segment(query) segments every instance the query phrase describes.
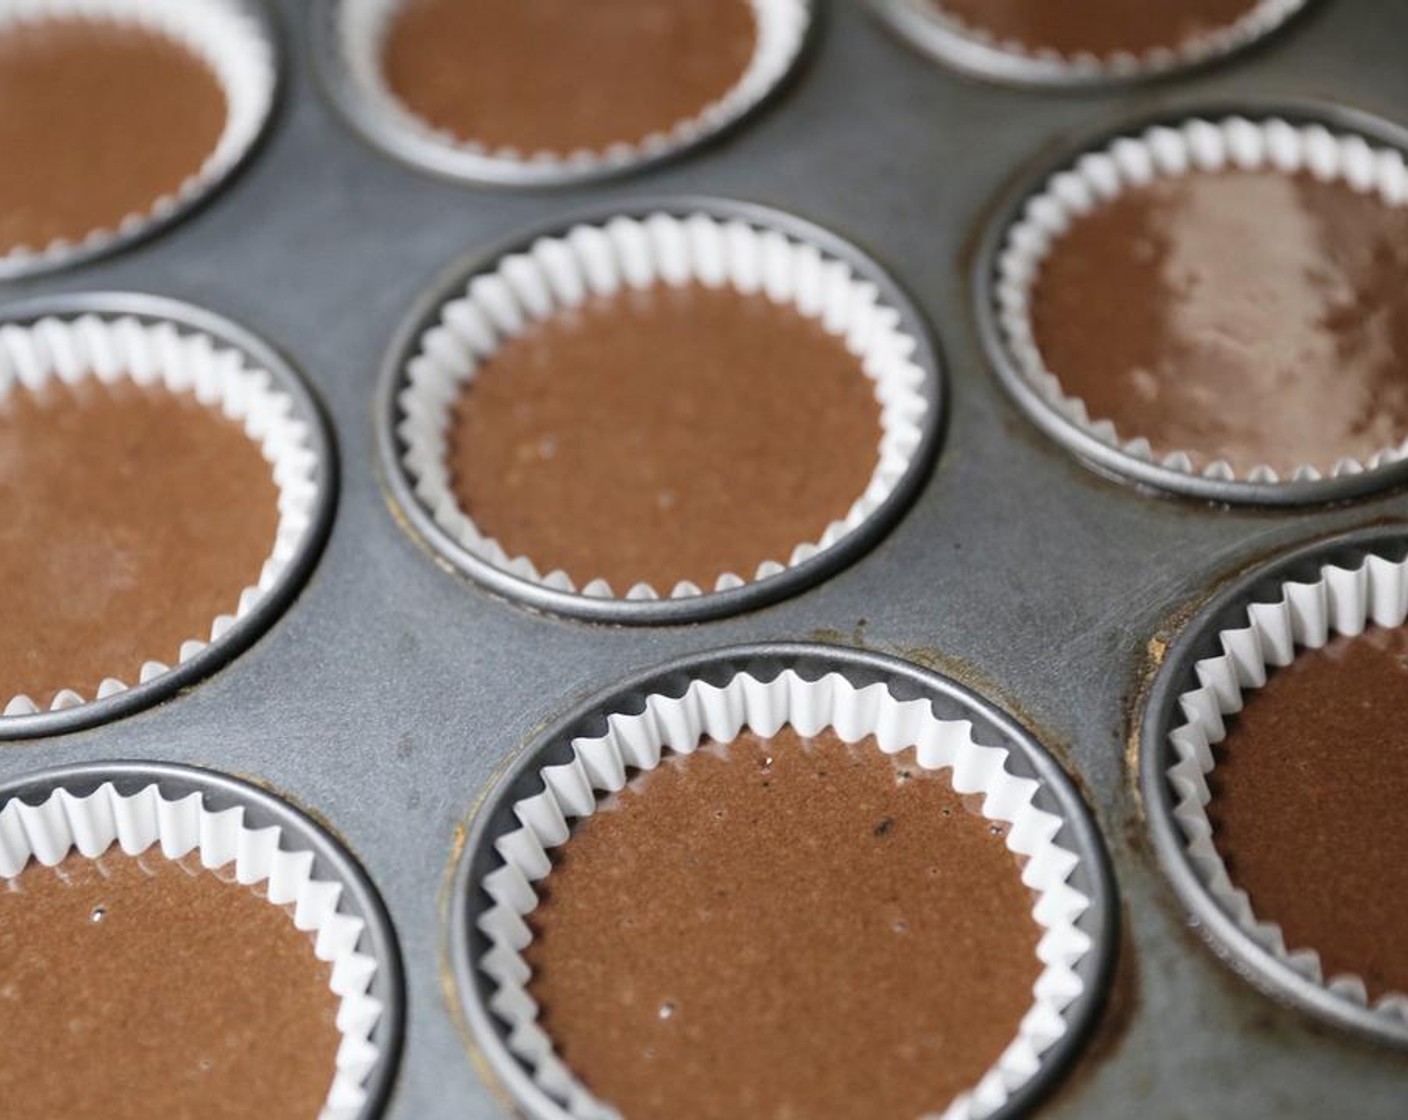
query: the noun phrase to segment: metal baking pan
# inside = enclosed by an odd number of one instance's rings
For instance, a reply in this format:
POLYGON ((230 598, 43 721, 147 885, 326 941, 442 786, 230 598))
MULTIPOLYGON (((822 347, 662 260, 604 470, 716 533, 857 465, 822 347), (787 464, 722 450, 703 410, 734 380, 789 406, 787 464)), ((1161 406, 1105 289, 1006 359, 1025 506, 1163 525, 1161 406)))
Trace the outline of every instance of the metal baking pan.
POLYGON ((451 878, 474 806, 518 750, 594 695, 676 658, 742 643, 813 640, 888 653, 948 675, 1009 713, 1065 765, 1094 811, 1113 861, 1125 929, 1108 1010, 1039 1115, 1054 1118, 1403 1116, 1408 1098, 1405 1058, 1279 1005, 1224 967, 1203 942, 1156 859, 1136 789, 1137 732, 1148 680, 1185 618, 1230 576, 1295 544, 1365 524, 1408 519, 1408 497, 1389 490, 1345 504, 1277 512, 1156 496, 1095 474, 1029 422, 993 376, 975 320, 975 245, 1002 199, 1077 141, 1153 115, 1268 98, 1330 102, 1399 122, 1408 121, 1408 5, 1320 0, 1255 50, 1191 75, 1112 91, 1030 92, 960 78, 902 44, 857 4, 831 0, 803 71, 773 104, 708 149, 623 181, 528 193, 472 188, 413 171, 366 145, 323 98, 311 69, 307 3, 278 0, 290 67, 272 131, 257 157, 201 212, 126 252, 51 276, 3 285, 3 299, 124 288, 178 298, 235 320, 289 355, 325 403, 339 453, 340 496, 326 547, 297 597, 251 646, 208 678, 157 706, 96 728, 0 746, 0 782, 38 769, 119 758, 191 763, 255 779, 316 814, 359 860, 384 899, 406 964, 407 1035, 386 1115, 394 1120, 496 1120, 510 1113, 479 1073, 455 1016, 448 914, 451 878), (380 362, 418 294, 450 261, 577 210, 619 207, 674 194, 730 197, 783 209, 835 232, 876 258, 910 293, 945 353, 946 429, 936 464, 906 512, 865 555, 796 596, 718 622, 644 628, 561 621, 501 600, 439 563, 398 518, 378 466, 372 411, 380 362))
POLYGON ((1200 609, 1173 645, 1153 684, 1142 727, 1140 767, 1141 791, 1155 849, 1173 885, 1211 948, 1248 981, 1274 997, 1342 1028, 1408 1052, 1408 1023, 1336 994, 1327 985, 1308 978, 1257 943, 1204 885, 1190 857, 1175 814, 1177 798, 1168 774, 1177 757, 1168 733, 1183 720, 1179 701, 1183 693, 1198 686, 1195 667, 1203 659, 1222 655, 1218 634, 1245 625, 1250 604, 1274 602, 1287 582, 1315 582, 1326 564, 1351 571, 1363 567, 1370 555, 1400 562, 1408 546, 1402 526, 1375 526, 1298 547, 1228 583, 1200 609))

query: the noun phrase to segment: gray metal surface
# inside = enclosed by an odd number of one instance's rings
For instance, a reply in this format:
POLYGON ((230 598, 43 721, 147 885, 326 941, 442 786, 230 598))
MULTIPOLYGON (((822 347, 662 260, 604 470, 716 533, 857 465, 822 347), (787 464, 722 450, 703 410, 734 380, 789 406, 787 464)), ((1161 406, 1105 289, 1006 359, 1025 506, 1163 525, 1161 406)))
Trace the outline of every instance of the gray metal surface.
POLYGON ((681 696, 698 679, 721 685, 742 673, 767 681, 790 669, 810 681, 835 672, 860 689, 880 681, 897 696, 925 699, 940 719, 970 721, 976 742, 1008 750, 1007 772, 1041 783, 1033 804, 1063 821, 1056 840, 1080 859, 1068 882, 1091 902, 1076 924, 1092 947, 1074 966, 1084 990, 1063 1012, 1067 1033, 1041 1056, 1040 1065, 989 1120, 1015 1120, 1048 1095, 1083 1044, 1104 1005, 1116 957, 1119 922, 1114 885, 1103 841, 1075 786, 1052 756, 1022 727, 975 693, 900 659, 820 644, 774 643, 732 648, 691 656, 626 680, 581 706, 543 734, 512 762, 476 814, 455 878, 450 915, 451 952, 460 1010, 494 1078, 534 1120, 568 1120, 570 1114, 537 1085, 529 1067, 510 1051, 507 1026, 489 1009, 495 986, 481 965, 489 942, 479 931, 479 920, 492 906, 481 886, 488 874, 505 863, 493 847, 499 838, 523 824, 514 813, 514 804, 543 790, 542 768, 571 760, 573 739, 601 734, 611 714, 641 712, 651 695, 681 696))
POLYGON ((1177 799, 1167 774, 1176 759, 1168 734, 1186 719, 1177 702, 1182 694, 1200 685, 1194 672, 1197 661, 1223 654, 1219 633, 1248 625, 1248 605, 1281 600, 1286 582, 1315 582, 1327 563, 1350 569, 1361 568, 1370 554, 1401 562, 1408 550, 1408 533, 1403 526, 1377 526, 1306 545, 1253 570, 1222 589, 1194 617, 1171 648, 1152 689, 1142 728, 1140 765, 1142 794, 1157 854, 1175 888, 1213 950, 1226 957, 1230 966, 1263 990, 1328 1022, 1408 1052, 1408 1023, 1354 1003, 1307 979, 1250 937, 1227 908, 1212 897, 1188 854, 1186 838, 1173 813, 1177 799))
POLYGON ((1112 93, 1061 97, 969 83, 908 51, 848 0, 825 4, 825 27, 807 69, 779 101, 720 144, 641 178, 547 195, 481 192, 414 173, 363 145, 319 98, 308 68, 304 2, 281 0, 294 61, 289 100, 264 151, 214 204, 158 239, 82 270, 0 289, 4 295, 125 286, 182 297, 229 315, 290 352, 326 401, 339 441, 343 490, 325 554, 295 602, 247 652, 181 698, 97 730, 0 747, 0 779, 50 764, 128 757, 192 761, 259 777, 324 817, 365 865, 387 903, 406 959, 410 1025, 391 1120, 501 1120, 509 1114, 477 1074, 447 1003, 447 885, 469 812, 494 775, 534 733, 625 676, 690 652, 750 641, 815 638, 885 651, 941 669, 1009 709, 1076 773, 1108 840, 1122 896, 1126 936, 1111 1009, 1041 1117, 1170 1120, 1260 1116, 1402 1118, 1408 1098, 1408 1063, 1399 1055, 1321 1027, 1269 1000, 1223 966, 1201 941, 1152 854, 1128 762, 1149 666, 1184 612, 1221 581, 1274 550, 1338 529, 1408 515, 1402 492, 1308 513, 1231 509, 1149 496, 1095 475, 1029 424, 988 370, 973 320, 972 247, 998 196, 1076 138, 1141 113, 1262 96, 1332 98, 1396 120, 1408 117, 1408 5, 1401 0, 1323 0, 1257 50, 1194 77, 1112 93), (897 275, 930 319, 944 349, 950 390, 947 433, 935 470, 907 514, 868 555, 799 597, 722 622, 641 630, 552 620, 496 599, 437 564, 397 522, 377 474, 371 410, 379 361, 418 291, 454 257, 568 209, 670 192, 724 194, 788 208, 857 242, 897 275))
POLYGON ((869 549, 906 509, 930 473, 944 423, 943 374, 923 316, 897 284, 875 261, 835 234, 788 214, 755 204, 698 196, 677 196, 558 215, 548 225, 519 230, 487 251, 474 251, 445 270, 420 297, 397 332, 383 364, 375 405, 380 468, 403 517, 447 562, 496 593, 541 610, 592 621, 643 624, 680 624, 717 618, 770 604, 822 580, 869 549), (658 212, 681 218, 700 212, 722 221, 742 221, 756 229, 776 231, 819 248, 828 259, 843 261, 878 290, 881 304, 898 312, 900 329, 915 342, 914 362, 925 374, 918 391, 926 406, 921 438, 895 488, 854 531, 812 557, 773 576, 729 590, 653 600, 605 599, 556 589, 512 573, 470 552, 439 524, 414 491, 414 482, 403 466, 406 444, 396 435, 405 416, 398 401, 409 384, 409 363, 419 350, 425 333, 439 321, 446 303, 463 295, 471 277, 497 268, 505 256, 526 251, 541 237, 562 236, 578 223, 604 225, 617 215, 643 219, 658 212))
POLYGON ((218 812, 238 806, 244 810, 242 822, 246 828, 280 828, 279 850, 312 852, 311 878, 342 885, 337 909, 342 913, 362 919, 366 927, 357 949, 377 962, 368 993, 382 1003, 383 1011, 370 1036, 379 1053, 365 1080, 366 1099, 357 1120, 375 1120, 393 1083, 400 1052, 404 1006, 401 961, 386 911, 373 885, 351 855, 310 816, 264 790, 227 775, 186 766, 117 760, 55 767, 0 783, 0 809, 13 800, 38 806, 60 788, 77 797, 86 797, 108 783, 121 795, 129 796, 155 785, 162 797, 171 802, 198 793, 207 809, 218 812))

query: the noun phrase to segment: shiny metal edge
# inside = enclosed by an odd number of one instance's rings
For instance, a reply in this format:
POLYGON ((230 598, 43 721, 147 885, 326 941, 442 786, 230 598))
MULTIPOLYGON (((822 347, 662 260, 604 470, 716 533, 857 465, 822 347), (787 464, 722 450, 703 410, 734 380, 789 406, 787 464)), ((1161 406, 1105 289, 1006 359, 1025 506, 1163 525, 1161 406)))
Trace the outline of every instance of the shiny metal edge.
POLYGON ((309 527, 284 573, 249 613, 237 620, 225 634, 190 658, 145 683, 137 683, 122 692, 64 709, 16 716, 0 716, 0 742, 62 734, 115 720, 167 699, 221 668, 253 643, 283 612, 309 577, 329 534, 337 499, 338 481, 336 449, 323 407, 291 361, 254 333, 214 312, 170 298, 135 292, 78 292, 0 304, 0 324, 28 324, 47 317, 74 318, 87 314, 109 317, 131 316, 147 323, 169 323, 180 329, 201 332, 244 354, 253 364, 269 372, 281 390, 292 398, 297 415, 306 423, 318 465, 315 478, 318 493, 309 527))
POLYGON ((1212 479, 1142 460, 1099 439, 1059 413, 1024 374, 1008 348, 998 318, 995 287, 997 264, 1008 232, 1030 198, 1042 191, 1052 176, 1073 165, 1083 154, 1102 149, 1119 137, 1136 135, 1153 126, 1178 124, 1193 117, 1213 119, 1239 115, 1256 120, 1278 117, 1294 123, 1319 123, 1335 130, 1357 134, 1373 144, 1408 151, 1408 129, 1364 110, 1324 101, 1256 98, 1238 102, 1192 102, 1166 106, 1156 112, 1120 118, 1064 147, 1059 155, 1025 171, 1015 188, 1009 190, 983 230, 972 280, 973 310, 981 343, 990 367, 1011 399, 1032 423, 1096 473, 1158 492, 1219 503, 1273 507, 1295 507, 1354 499, 1408 483, 1408 459, 1351 475, 1274 483, 1212 479))
POLYGON ((1174 816, 1174 796, 1166 774, 1173 760, 1168 736, 1182 716, 1178 706, 1179 695, 1196 685, 1195 663, 1222 652, 1216 638, 1223 629, 1246 625, 1249 604, 1277 599, 1284 582, 1316 579, 1321 566, 1328 563, 1357 568, 1370 553, 1402 558, 1408 554, 1408 523, 1353 530, 1297 547, 1233 580, 1212 597, 1190 620, 1170 648, 1156 678, 1139 728, 1138 779, 1147 825, 1154 842, 1157 861, 1200 936, 1226 965, 1265 995, 1340 1029, 1408 1052, 1408 1023, 1394 1022, 1307 979, 1255 942, 1209 893, 1187 855, 1186 844, 1174 816))
POLYGON ((822 21, 816 0, 802 0, 808 9, 808 26, 797 52, 783 75, 759 98, 695 138, 620 161, 593 161, 583 165, 504 158, 470 151, 412 131, 365 98, 347 74, 336 39, 337 0, 313 0, 309 6, 311 54, 320 89, 342 119, 364 142, 405 166, 447 180, 484 187, 524 190, 543 190, 602 182, 632 175, 680 159, 723 138, 772 103, 788 87, 804 67, 816 42, 822 21))
POLYGON ((569 1114, 535 1083, 528 1068, 508 1049, 505 1026, 491 1011, 489 984, 477 961, 486 944, 476 924, 488 901, 477 885, 501 861, 492 847, 496 837, 517 824, 511 808, 517 800, 540 791, 539 768, 569 759, 574 738, 603 733, 609 714, 640 710, 650 693, 681 694, 693 679, 727 680, 743 670, 770 679, 790 667, 811 680, 835 671, 857 684, 884 683, 905 698, 927 698, 941 716, 972 720, 977 740, 1009 749, 1008 767, 1042 784, 1035 803, 1063 819, 1062 841, 1080 857, 1071 883, 1092 900, 1077 925, 1091 937, 1092 948, 1075 968, 1085 988, 1064 1014, 1069 1029, 1041 1058, 1040 1069, 992 1115, 992 1120, 1011 1120, 1024 1115, 1053 1088, 1076 1059, 1104 1009, 1118 952, 1119 907, 1113 870, 1100 831, 1070 777, 1050 753, 1010 716, 958 683, 896 658, 846 647, 800 643, 762 643, 690 655, 637 674, 578 706, 519 753, 475 810, 465 847, 455 869, 449 912, 448 943, 460 1012, 488 1070, 530 1120, 570 1120, 569 1114))
POLYGON ((518 233, 488 250, 474 250, 443 271, 416 301, 394 337, 381 368, 375 403, 376 438, 383 483, 413 531, 451 566, 499 596, 543 612, 594 622, 666 625, 711 620, 761 607, 792 595, 842 569, 866 551, 898 521, 930 474, 947 416, 945 382, 939 349, 915 303, 877 261, 845 239, 802 218, 758 204, 701 196, 636 200, 570 213, 518 233), (507 572, 470 553, 444 531, 417 500, 401 461, 402 444, 396 432, 399 415, 398 397, 405 384, 406 365, 423 333, 436 321, 444 304, 464 289, 469 277, 492 268, 502 257, 528 249, 539 238, 563 233, 579 223, 600 224, 618 216, 643 217, 656 212, 679 216, 700 212, 722 219, 736 219, 810 243, 847 264, 878 289, 882 300, 901 314, 901 326, 917 343, 914 359, 926 373, 921 391, 928 405, 921 441, 896 488, 859 527, 834 545, 776 575, 729 590, 709 592, 687 598, 650 600, 604 599, 553 589, 507 572))
POLYGON ((273 54, 274 84, 268 108, 258 130, 238 156, 220 175, 161 215, 149 216, 129 229, 114 232, 97 244, 79 244, 54 253, 42 250, 30 257, 9 259, 0 253, 0 284, 39 277, 75 269, 89 262, 126 251, 165 232, 202 209, 231 184, 252 161, 268 139, 274 122, 280 113, 287 95, 289 54, 284 32, 271 7, 271 0, 224 0, 236 5, 260 26, 273 54))
POLYGON ((37 805, 60 787, 83 797, 109 782, 121 793, 130 793, 155 783, 164 795, 179 797, 197 792, 218 808, 243 807, 246 821, 257 827, 278 826, 295 844, 280 843, 284 851, 294 846, 313 851, 313 876, 337 881, 343 888, 339 909, 365 921, 361 950, 372 955, 378 964, 369 991, 382 1005, 382 1013, 371 1035, 379 1055, 365 1083, 368 1099, 358 1114, 359 1120, 373 1120, 382 1114, 394 1084, 403 1043, 405 1012, 405 987, 400 949, 389 914, 370 878, 344 845, 302 810, 273 793, 222 772, 176 764, 125 760, 75 764, 37 771, 0 783, 0 809, 14 799, 37 805))
POLYGON ((1157 67, 1136 67, 1124 73, 1107 67, 1080 68, 1057 58, 1046 58, 1014 52, 972 36, 923 12, 915 0, 865 0, 880 22, 906 43, 941 64, 967 76, 1000 84, 1074 93, 1143 85, 1158 82, 1216 65, 1256 47, 1279 32, 1302 12, 1310 0, 1302 0, 1284 17, 1245 42, 1157 67))

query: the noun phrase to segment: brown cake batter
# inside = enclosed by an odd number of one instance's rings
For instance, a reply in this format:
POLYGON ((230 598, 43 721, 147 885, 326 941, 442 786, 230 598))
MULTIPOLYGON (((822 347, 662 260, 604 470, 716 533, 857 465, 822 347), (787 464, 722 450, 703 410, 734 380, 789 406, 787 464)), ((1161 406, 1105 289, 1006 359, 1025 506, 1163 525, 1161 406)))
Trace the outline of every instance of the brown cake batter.
POLYGON ((268 462, 240 426, 186 394, 140 389, 125 380, 108 389, 89 377, 74 390, 52 384, 38 394, 18 388, 0 403, 0 619, 0 698, 24 694, 44 708, 58 691, 69 688, 90 699, 107 676, 133 685, 145 660, 175 664, 183 640, 208 637, 216 616, 236 611, 242 590, 256 583, 275 542, 278 494, 268 462))
POLYGON ((758 34, 750 0, 493 0, 407 0, 390 27, 384 50, 385 75, 389 88, 417 117, 463 141, 527 153, 543 151, 564 155, 579 150, 602 151, 614 143, 636 142, 693 118, 739 83, 753 58, 758 34))
POLYGON ((530 988, 561 1057, 595 1094, 631 1120, 720 1120, 733 1117, 884 1118, 907 1120, 941 1112, 956 1095, 974 1086, 1016 1036, 1039 973, 1033 893, 1021 882, 1018 859, 1005 847, 1004 828, 966 809, 946 773, 917 768, 911 752, 886 757, 871 738, 847 747, 831 733, 803 741, 789 727, 769 741, 747 733, 726 748, 710 743, 689 759, 673 755, 579 826, 541 885, 545 901, 529 919, 536 936, 525 953, 534 974, 530 988))
POLYGON ((32 863, 15 879, 0 882, 0 1095, 7 1120, 102 1116, 107 1120, 147 1120, 151 1117, 315 1120, 332 1086, 339 1036, 335 1023, 337 999, 329 988, 332 967, 314 957, 312 936, 296 929, 288 912, 222 874, 203 870, 194 856, 175 864, 155 850, 133 859, 114 847, 96 862, 73 853, 55 870, 32 863))
POLYGON ((0 182, 0 254, 22 246, 38 251, 59 238, 76 243, 95 230, 113 230, 130 214, 146 214, 160 197, 174 193, 216 149, 227 118, 224 90, 204 62, 185 48, 153 32, 113 22, 55 18, 0 30, 0 152, 4 153, 0 182))
POLYGON ((1159 0, 1155 3, 1123 0, 934 0, 937 7, 973 28, 986 30, 999 40, 1015 42, 1032 51, 1047 49, 1064 55, 1089 54, 1103 58, 1120 52, 1141 55, 1160 47, 1174 49, 1236 23, 1259 6, 1260 0, 1159 0))
POLYGON ((598 299, 532 327, 485 362, 455 411, 450 437, 451 478, 462 509, 512 555, 527 555, 544 573, 562 567, 579 585, 604 576, 619 595, 640 581, 664 593, 686 578, 711 591, 718 576, 730 571, 749 579, 763 560, 785 561, 797 544, 815 540, 864 493, 877 462, 881 426, 873 386, 843 342, 791 308, 726 289, 662 288, 598 299))
POLYGON ((1235 884, 1247 891, 1256 917, 1281 924, 1288 949, 1315 949, 1320 955, 1326 978, 1349 971, 1365 979, 1371 1001, 1390 991, 1408 994, 1408 854, 1402 814, 1408 795, 1408 630, 1374 628, 1358 639, 1336 638, 1321 650, 1303 651, 1289 667, 1275 671, 1265 687, 1250 693, 1244 711, 1232 719, 1210 780, 1214 839, 1235 884))
POLYGON ((1339 457, 1365 458, 1408 437, 1408 213, 1343 185, 1272 173, 1230 172, 1169 178, 1129 191, 1077 222, 1054 244, 1033 288, 1032 311, 1037 347, 1067 393, 1084 400, 1093 419, 1112 419, 1122 438, 1147 437, 1157 453, 1189 449, 1203 463, 1222 457, 1243 471, 1264 463, 1284 474, 1307 462, 1327 471, 1339 457))

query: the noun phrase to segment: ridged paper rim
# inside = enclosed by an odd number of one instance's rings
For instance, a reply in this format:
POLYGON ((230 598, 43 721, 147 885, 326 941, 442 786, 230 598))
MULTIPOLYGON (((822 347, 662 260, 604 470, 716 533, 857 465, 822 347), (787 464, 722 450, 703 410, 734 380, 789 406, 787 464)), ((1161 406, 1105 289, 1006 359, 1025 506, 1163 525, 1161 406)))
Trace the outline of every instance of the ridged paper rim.
POLYGON ((140 27, 164 37, 189 50, 208 66, 225 95, 225 125, 217 142, 200 167, 173 192, 154 199, 146 210, 129 213, 115 226, 93 230, 78 242, 59 238, 43 246, 22 246, 0 252, 0 269, 29 271, 62 266, 73 256, 99 253, 140 234, 146 227, 171 218, 203 196, 236 167, 255 144, 271 112, 278 80, 278 53, 263 24, 234 0, 0 0, 0 35, 9 24, 71 19, 109 22, 140 27))
POLYGON ((1077 924, 1093 901, 1068 882, 1082 858, 1056 841, 1064 819, 1034 805, 1044 783, 1008 772, 1009 749, 978 745, 971 721, 938 719, 927 699, 901 700, 882 682, 858 688, 836 671, 810 682, 789 668, 770 681, 740 671, 720 686, 695 678, 681 696, 647 695, 640 715, 610 714, 605 735, 573 739, 571 762, 539 768, 543 791, 512 805, 518 827, 487 838, 498 858, 495 867, 472 886, 493 901, 476 923, 489 945, 473 962, 491 986, 487 1007, 504 1023, 507 1047, 529 1070, 537 1086, 576 1120, 618 1120, 619 1113, 594 1097, 557 1056, 526 987, 532 974, 522 954, 533 935, 524 918, 539 902, 536 885, 551 873, 550 850, 569 841, 572 821, 593 815, 598 794, 623 789, 631 770, 654 770, 666 750, 689 755, 705 737, 728 744, 746 727, 766 738, 788 724, 804 737, 832 728, 843 741, 856 742, 872 734, 886 754, 916 747, 916 764, 931 770, 950 768, 953 788, 962 794, 982 794, 982 816, 1009 824, 1007 847, 1026 859, 1020 877, 1038 896, 1032 917, 1044 930, 1036 952, 1043 966, 1017 1036, 978 1084, 948 1105, 944 1120, 977 1120, 998 1110, 1042 1069, 1043 1056, 1069 1029, 1065 1012, 1086 990, 1078 968, 1095 943, 1077 924))
MULTIPOLYGON (((934 30, 983 52, 1010 59, 1053 78, 1063 76, 1079 81, 1125 81, 1156 76, 1201 65, 1237 52, 1274 32, 1305 6, 1307 0, 1264 0, 1236 20, 1213 31, 1188 38, 1179 44, 1155 46, 1143 52, 1117 51, 1102 55, 1091 52, 1064 53, 1052 48, 1033 48, 1014 39, 1001 37, 982 25, 971 23, 943 7, 942 0, 881 0, 909 10, 915 19, 927 22, 934 30)), ((981 56, 975 56, 975 69, 982 69, 981 56)))
POLYGON ((1246 625, 1224 628, 1215 636, 1222 653, 1196 661, 1191 671, 1199 684, 1178 694, 1176 711, 1183 717, 1167 735, 1173 761, 1165 771, 1172 797, 1172 811, 1189 865, 1208 896, 1258 948, 1302 978, 1354 1009, 1366 1009, 1399 1028, 1408 1025, 1408 993, 1388 992, 1370 1004, 1364 979, 1350 972, 1327 977, 1315 947, 1287 945, 1281 926, 1255 913, 1247 893, 1237 887, 1215 842, 1208 807, 1212 799, 1208 778, 1216 766, 1214 747, 1227 737, 1226 718, 1242 710, 1248 692, 1264 686, 1275 668, 1288 666, 1302 649, 1320 649, 1337 635, 1355 637, 1372 624, 1397 629, 1408 619, 1408 558, 1398 562, 1370 552, 1356 568, 1325 562, 1311 581, 1285 580, 1272 600, 1250 602, 1242 615, 1246 625))
POLYGON ((1158 124, 1088 152, 1051 177, 1026 202, 1002 238, 994 264, 993 309, 1002 345, 1021 378, 1050 410, 1078 430, 1127 457, 1188 476, 1216 481, 1264 484, 1296 483, 1358 475, 1408 459, 1408 436, 1361 459, 1343 458, 1331 464, 1303 463, 1284 473, 1262 463, 1239 472, 1229 463, 1189 449, 1156 452, 1145 436, 1118 431, 1109 419, 1091 416, 1084 401, 1066 392, 1041 355, 1030 316, 1030 295, 1049 251, 1074 223, 1130 188, 1187 174, 1265 170, 1289 175, 1306 173, 1321 181, 1340 183, 1362 194, 1375 194, 1389 207, 1408 207, 1408 168, 1402 151, 1370 140, 1357 132, 1316 123, 1294 124, 1276 116, 1259 119, 1233 115, 1214 121, 1196 117, 1172 125, 1158 124))
MULTIPOLYGON (((173 394, 193 394, 196 400, 240 425, 267 462, 277 491, 278 522, 269 554, 255 583, 233 593, 229 611, 212 620, 207 634, 190 636, 179 647, 177 664, 184 663, 221 639, 240 620, 252 612, 279 584, 313 531, 320 492, 318 453, 314 445, 314 429, 295 401, 270 371, 258 367, 243 351, 204 332, 168 321, 145 321, 131 315, 86 314, 74 316, 46 316, 30 324, 0 324, 0 403, 12 392, 34 392, 55 381, 72 386, 91 378, 107 386, 126 379, 141 387, 160 385, 173 394)), ((136 667, 115 666, 91 697, 72 687, 60 687, 46 709, 26 695, 0 693, 0 729, 5 718, 73 708, 155 680, 174 667, 151 658, 136 667)))
POLYGON ((692 598, 771 578, 835 546, 873 516, 903 481, 922 445, 931 407, 923 391, 928 376, 919 359, 920 345, 875 283, 811 243, 762 224, 698 212, 682 218, 658 212, 643 218, 620 216, 603 223, 580 223, 564 234, 539 237, 527 251, 509 254, 470 278, 461 292, 443 303, 433 325, 420 334, 404 367, 405 384, 396 395, 395 433, 400 442, 399 460, 418 502, 440 529, 472 556, 514 577, 552 589, 596 599, 652 600, 692 598), (480 364, 529 326, 591 298, 655 285, 724 287, 794 308, 845 342, 874 386, 881 413, 876 465, 868 484, 843 517, 829 525, 818 541, 798 542, 789 555, 765 560, 751 573, 721 573, 709 589, 684 580, 667 589, 644 583, 617 589, 601 577, 577 583, 563 570, 542 571, 531 557, 509 555, 497 540, 484 534, 459 505, 451 487, 447 457, 452 407, 480 364))
POLYGON ((169 861, 197 853, 203 867, 212 870, 232 865, 239 885, 266 883, 269 903, 292 908, 292 920, 297 929, 315 935, 314 952, 318 959, 332 965, 329 988, 340 999, 335 1025, 342 1036, 320 1120, 357 1120, 367 1102, 366 1082, 382 1055, 372 1036, 385 1008, 369 991, 379 966, 375 957, 358 950, 367 922, 340 909, 343 883, 313 877, 314 852, 283 849, 284 830, 278 825, 256 829, 245 826, 243 805, 214 811, 198 791, 168 801, 156 780, 130 795, 120 794, 110 780, 87 796, 74 795, 61 785, 40 803, 31 805, 14 796, 0 808, 0 880, 18 876, 31 859, 51 868, 73 852, 95 860, 115 844, 131 857, 156 850, 169 861))
POLYGON ((605 174, 664 158, 698 144, 745 117, 784 81, 803 51, 812 20, 812 0, 748 0, 755 14, 758 33, 754 54, 743 76, 724 96, 666 130, 637 141, 621 141, 600 149, 579 149, 571 152, 523 151, 507 146, 494 147, 461 139, 426 122, 405 105, 388 86, 382 64, 384 44, 392 18, 405 0, 337 0, 332 37, 339 64, 361 104, 395 129, 454 153, 474 157, 508 168, 524 167, 551 179, 605 174))

